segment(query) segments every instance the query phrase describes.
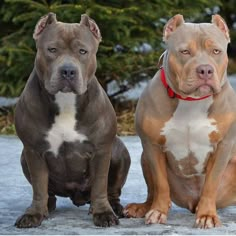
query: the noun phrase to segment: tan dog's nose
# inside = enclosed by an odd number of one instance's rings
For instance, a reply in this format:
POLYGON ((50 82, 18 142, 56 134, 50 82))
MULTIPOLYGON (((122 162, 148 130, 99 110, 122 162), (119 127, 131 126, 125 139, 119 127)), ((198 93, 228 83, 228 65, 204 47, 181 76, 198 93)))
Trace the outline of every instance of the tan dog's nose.
POLYGON ((204 64, 199 66, 196 68, 196 71, 200 79, 202 79, 207 80, 212 78, 214 72, 214 68, 210 65, 208 64, 204 64))

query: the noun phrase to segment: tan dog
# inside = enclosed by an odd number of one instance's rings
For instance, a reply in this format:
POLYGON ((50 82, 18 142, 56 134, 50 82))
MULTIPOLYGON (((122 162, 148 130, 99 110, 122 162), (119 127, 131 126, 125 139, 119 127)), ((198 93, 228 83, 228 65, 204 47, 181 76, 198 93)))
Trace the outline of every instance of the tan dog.
POLYGON ((129 204, 125 210, 126 217, 145 217, 146 224, 157 223, 166 223, 167 215, 172 201, 178 205, 196 213, 196 220, 195 225, 200 228, 209 228, 221 225, 216 209, 228 206, 236 203, 236 95, 226 78, 228 61, 227 52, 227 46, 230 41, 227 25, 219 15, 214 15, 211 23, 203 23, 199 24, 185 23, 182 15, 176 15, 165 25, 163 38, 167 45, 163 60, 163 67, 149 83, 139 100, 136 112, 136 126, 137 132, 141 139, 143 148, 142 159, 142 169, 148 188, 148 196, 146 202, 139 204, 129 204))

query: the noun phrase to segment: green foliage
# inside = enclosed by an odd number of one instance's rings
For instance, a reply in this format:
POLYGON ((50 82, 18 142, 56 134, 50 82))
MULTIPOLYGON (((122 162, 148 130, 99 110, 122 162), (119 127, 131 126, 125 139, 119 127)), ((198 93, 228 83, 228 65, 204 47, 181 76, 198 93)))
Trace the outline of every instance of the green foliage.
POLYGON ((5 0, 0 6, 0 24, 1 30, 0 34, 1 38, 0 43, 0 95, 11 96, 15 96, 19 95, 32 69, 35 55, 35 46, 32 37, 33 31, 36 24, 40 17, 51 11, 57 13, 57 20, 68 22, 79 22, 81 14, 86 13, 95 20, 101 31, 103 39, 100 45, 98 53, 98 67, 96 75, 105 89, 110 81, 116 80, 120 84, 124 81, 128 81, 128 87, 143 79, 152 77, 157 69, 156 66, 159 56, 164 50, 161 43, 162 39, 162 30, 164 25, 169 18, 175 14, 179 13, 184 15, 186 19, 194 20, 204 15, 206 7, 221 6, 220 0, 200 0, 196 1, 182 0, 116 0, 19 0, 5 0), (138 49, 144 43, 150 44, 153 50, 145 53, 138 49), (121 50, 115 50, 118 44, 121 50))

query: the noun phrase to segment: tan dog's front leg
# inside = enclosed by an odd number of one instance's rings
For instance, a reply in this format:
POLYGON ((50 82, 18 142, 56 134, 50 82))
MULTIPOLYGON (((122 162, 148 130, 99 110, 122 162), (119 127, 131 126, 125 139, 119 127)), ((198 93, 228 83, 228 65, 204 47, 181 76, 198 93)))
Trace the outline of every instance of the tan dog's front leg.
POLYGON ((48 169, 45 160, 36 152, 31 149, 27 149, 25 148, 22 153, 22 158, 25 158, 30 176, 30 183, 32 184, 33 192, 33 198, 31 206, 27 208, 24 214, 18 218, 15 224, 18 228, 25 228, 36 227, 40 225, 42 221, 48 214, 48 210, 47 206, 48 200, 48 169))
POLYGON ((196 219, 195 226, 199 228, 210 228, 217 227, 221 225, 221 223, 217 214, 216 207, 216 198, 217 190, 219 186, 222 176, 227 165, 229 161, 232 148, 232 143, 227 143, 221 142, 218 146, 216 153, 209 159, 206 172, 206 177, 204 185, 202 191, 201 195, 200 200, 196 209, 196 219))
POLYGON ((150 209, 145 216, 145 223, 148 224, 159 223, 163 224, 166 223, 168 211, 171 205, 170 192, 169 185, 167 177, 166 163, 166 159, 165 154, 161 151, 160 147, 152 144, 145 144, 144 147, 145 156, 149 159, 148 160, 153 181, 153 199, 152 204, 150 209))

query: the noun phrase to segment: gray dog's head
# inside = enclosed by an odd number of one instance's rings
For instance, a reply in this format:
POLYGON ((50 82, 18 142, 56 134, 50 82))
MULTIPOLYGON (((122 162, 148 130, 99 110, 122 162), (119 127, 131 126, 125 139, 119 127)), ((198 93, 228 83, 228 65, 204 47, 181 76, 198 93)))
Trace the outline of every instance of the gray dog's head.
POLYGON ((101 35, 98 27, 94 21, 86 15, 82 15, 80 23, 64 23, 57 21, 55 13, 50 13, 40 19, 35 28, 33 38, 36 40, 37 52, 35 64, 37 74, 42 81, 47 91, 51 94, 55 94, 60 91, 63 92, 73 92, 80 95, 86 91, 89 80, 94 76, 96 69, 96 54, 101 37, 101 35))

